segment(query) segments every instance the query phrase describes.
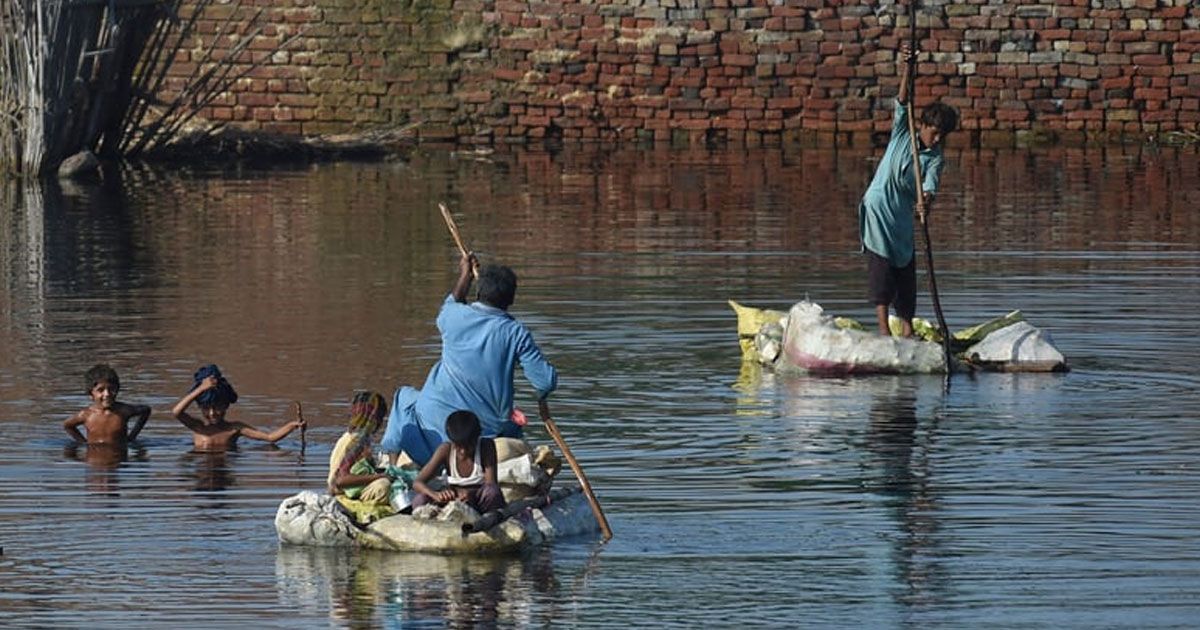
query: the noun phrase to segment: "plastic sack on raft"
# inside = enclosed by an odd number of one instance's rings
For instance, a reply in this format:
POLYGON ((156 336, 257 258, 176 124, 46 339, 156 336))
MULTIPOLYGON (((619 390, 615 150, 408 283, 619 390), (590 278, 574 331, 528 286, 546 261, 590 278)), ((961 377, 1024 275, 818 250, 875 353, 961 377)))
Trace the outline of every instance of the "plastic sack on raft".
POLYGON ((987 334, 980 342, 970 347, 964 354, 970 364, 984 366, 993 365, 1002 366, 1009 371, 1060 371, 1066 369, 1066 359, 1055 346, 1049 333, 1022 321, 1013 324, 987 334))
POLYGON ((945 371, 943 351, 939 345, 907 338, 887 337, 857 329, 840 327, 818 304, 805 300, 794 305, 789 312, 780 355, 775 367, 817 373, 842 374, 869 373, 933 373, 945 371))
POLYGON ((334 497, 309 491, 304 491, 283 501, 278 508, 275 520, 275 525, 280 541, 287 543, 329 547, 355 546, 359 530, 334 497))

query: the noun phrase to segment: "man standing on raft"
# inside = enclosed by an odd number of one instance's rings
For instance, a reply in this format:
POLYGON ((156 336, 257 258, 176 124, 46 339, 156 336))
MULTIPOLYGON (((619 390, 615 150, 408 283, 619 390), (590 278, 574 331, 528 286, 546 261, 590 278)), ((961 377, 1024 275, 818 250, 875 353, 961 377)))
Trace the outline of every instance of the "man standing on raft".
MULTIPOLYGON (((891 136, 883 157, 859 206, 860 239, 868 268, 868 296, 876 311, 879 334, 891 335, 888 319, 889 306, 893 306, 901 323, 901 337, 911 337, 916 300, 914 225, 913 217, 917 194, 913 170, 912 135, 909 130, 907 104, 911 95, 909 78, 911 62, 916 52, 905 42, 901 47, 902 73, 895 105, 891 136)), ((938 187, 943 164, 942 146, 948 135, 958 126, 958 111, 943 103, 935 102, 924 109, 916 125, 923 200, 926 207, 931 204, 938 187)))
POLYGON ((466 303, 472 272, 479 265, 474 255, 467 253, 460 258, 458 279, 443 304, 437 318, 437 325, 442 337, 442 357, 432 368, 422 389, 403 386, 396 391, 386 431, 381 446, 394 463, 402 450, 421 467, 428 462, 437 447, 448 440, 444 426, 451 413, 461 410, 472 411, 480 420, 483 437, 521 437, 523 432, 514 415, 514 368, 519 364, 540 400, 549 395, 557 386, 557 371, 543 356, 527 328, 507 312, 515 297, 518 282, 515 273, 507 266, 491 265, 483 267, 478 276, 478 302, 466 303))

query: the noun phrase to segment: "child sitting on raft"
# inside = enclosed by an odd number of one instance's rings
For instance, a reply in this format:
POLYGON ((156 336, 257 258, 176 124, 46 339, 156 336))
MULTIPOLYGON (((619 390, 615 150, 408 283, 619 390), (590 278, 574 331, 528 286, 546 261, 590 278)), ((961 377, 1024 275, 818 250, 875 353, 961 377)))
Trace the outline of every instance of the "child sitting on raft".
POLYGON ((381 428, 388 411, 387 403, 379 393, 372 391, 359 391, 352 398, 348 428, 332 448, 327 484, 329 494, 334 496, 362 522, 389 515, 394 511, 391 498, 395 476, 390 472, 396 469, 378 470, 372 455, 373 440, 381 428))
POLYGON ((289 422, 269 434, 242 422, 228 422, 225 417, 228 407, 237 401, 238 395, 216 366, 211 364, 202 367, 194 373, 194 383, 191 391, 180 399, 173 408, 173 416, 193 432, 193 442, 196 450, 211 451, 235 448, 238 438, 242 436, 275 444, 296 429, 304 428, 306 424, 303 418, 289 422), (197 419, 185 412, 194 400, 199 405, 202 419, 197 419))
POLYGON ((466 503, 481 514, 504 508, 506 503, 497 480, 497 454, 494 439, 481 437, 482 428, 478 417, 470 411, 460 410, 450 414, 445 423, 445 432, 450 440, 440 445, 415 479, 413 487, 417 494, 413 501, 414 508, 430 503, 443 504, 456 500, 466 503), (434 491, 425 483, 444 469, 446 473, 444 490, 434 491))
POLYGON ((64 422, 63 427, 76 443, 95 445, 103 444, 122 449, 136 438, 145 425, 151 413, 150 406, 125 404, 116 400, 120 387, 119 377, 111 367, 105 364, 97 364, 87 371, 84 376, 87 392, 91 399, 91 404, 64 422), (127 425, 132 418, 137 418, 132 428, 127 425), (78 428, 82 425, 86 431, 86 438, 78 428))

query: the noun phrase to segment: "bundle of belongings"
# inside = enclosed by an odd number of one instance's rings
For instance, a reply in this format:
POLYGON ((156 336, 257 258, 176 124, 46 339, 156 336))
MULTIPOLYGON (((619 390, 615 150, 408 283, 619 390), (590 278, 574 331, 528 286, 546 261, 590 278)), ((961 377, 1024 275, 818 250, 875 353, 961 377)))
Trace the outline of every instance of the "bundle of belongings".
MULTIPOLYGON (((402 452, 396 465, 378 466, 368 458, 360 459, 351 469, 351 474, 367 475, 385 472, 390 479, 347 490, 335 496, 338 503, 361 525, 366 525, 381 518, 408 511, 416 494, 412 486, 420 468, 402 452), (380 501, 381 495, 386 496, 386 500, 380 501)), ((548 491, 554 478, 561 469, 561 459, 547 446, 532 447, 523 440, 511 438, 494 438, 497 454, 497 480, 506 501, 511 502, 548 491)), ((438 515, 437 505, 425 505, 415 512, 422 515, 438 515)), ((435 478, 426 483, 434 490, 441 490, 445 484, 445 478, 435 478)), ((344 455, 338 443, 331 455, 331 462, 340 461, 344 455)), ((383 462, 387 459, 379 454, 374 461, 383 462)), ((451 502, 446 509, 459 509, 451 502)))

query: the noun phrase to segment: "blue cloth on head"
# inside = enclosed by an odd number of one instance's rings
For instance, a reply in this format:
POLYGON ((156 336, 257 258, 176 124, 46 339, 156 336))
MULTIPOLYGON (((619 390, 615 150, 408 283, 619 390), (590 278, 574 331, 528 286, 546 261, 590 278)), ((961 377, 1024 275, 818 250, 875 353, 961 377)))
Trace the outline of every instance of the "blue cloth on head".
POLYGON ((201 393, 196 399, 197 404, 204 407, 210 407, 220 405, 230 405, 236 402, 238 398, 236 391, 222 375, 218 367, 214 364, 208 364, 198 369, 194 374, 194 383, 190 391, 197 389, 205 379, 211 376, 216 378, 218 382, 216 387, 201 393))

